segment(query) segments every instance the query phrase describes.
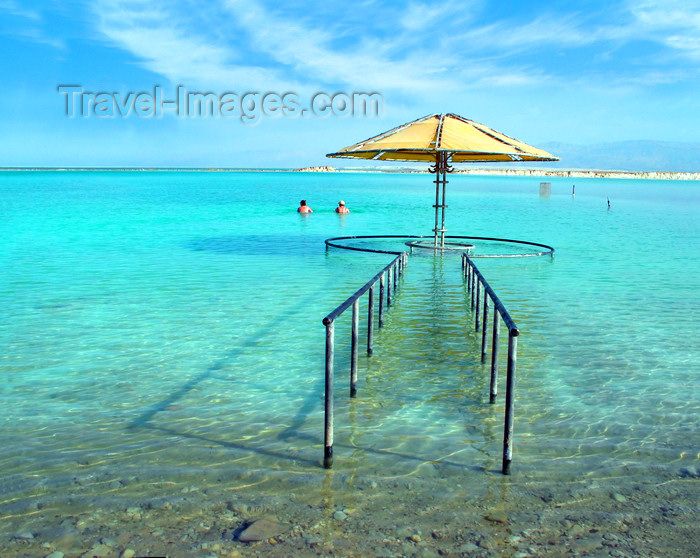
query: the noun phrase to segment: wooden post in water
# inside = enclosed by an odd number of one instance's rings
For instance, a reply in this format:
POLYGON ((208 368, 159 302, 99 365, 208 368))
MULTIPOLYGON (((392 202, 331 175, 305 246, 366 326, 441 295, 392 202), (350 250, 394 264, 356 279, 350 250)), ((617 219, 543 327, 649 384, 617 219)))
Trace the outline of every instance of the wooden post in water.
POLYGON ((398 269, 396 261, 392 267, 393 271, 393 285, 394 291, 395 293, 397 289, 398 273, 398 269))
POLYGON ((517 337, 519 333, 516 329, 509 331, 508 356, 506 390, 506 400, 505 417, 504 436, 503 459, 502 471, 504 475, 509 475, 513 452, 514 409, 514 401, 515 397, 514 393, 517 357, 517 337))
POLYGON ((488 299, 485 286, 484 289, 483 311, 482 326, 482 331, 481 354, 481 359, 482 363, 485 362, 487 354, 487 333, 488 325, 487 327, 488 317, 488 299))
POLYGON ((333 390, 334 371, 333 369, 334 351, 334 322, 331 322, 326 325, 326 343, 325 366, 325 420, 324 443, 324 468, 328 469, 332 467, 333 459, 333 390))
POLYGON ((379 303, 379 311, 378 324, 379 328, 383 327, 383 313, 384 303, 385 281, 385 276, 383 272, 380 278, 379 303))
POLYGON ((368 301, 368 309, 367 342, 367 354, 371 355, 373 351, 373 340, 374 318, 374 284, 369 288, 368 301))
POLYGON ((351 350, 351 367, 350 390, 350 396, 355 398, 357 390, 357 372, 358 350, 359 311, 359 298, 353 302, 352 317, 351 350))
POLYGON ((498 370, 498 357, 499 345, 500 323, 500 315, 497 308, 494 306, 493 323, 493 336, 492 349, 491 370, 490 393, 490 403, 493 404, 496 402, 497 392, 498 370))

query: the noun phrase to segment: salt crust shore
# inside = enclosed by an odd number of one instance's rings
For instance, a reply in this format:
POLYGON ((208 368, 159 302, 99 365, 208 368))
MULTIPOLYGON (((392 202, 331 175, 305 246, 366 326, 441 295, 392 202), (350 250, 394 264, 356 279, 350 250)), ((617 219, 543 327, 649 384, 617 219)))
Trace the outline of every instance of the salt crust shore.
MULTIPOLYGON (((647 179, 664 180, 700 180, 700 173, 694 173, 663 171, 632 172, 627 171, 591 170, 560 170, 538 169, 490 169, 477 167, 473 168, 455 167, 454 174, 510 176, 560 177, 585 178, 647 179)), ((296 172, 352 172, 407 173, 427 173, 429 170, 383 169, 336 169, 332 167, 311 167, 307 168, 295 169, 296 172)))
MULTIPOLYGON (((486 176, 520 176, 547 177, 582 178, 628 179, 679 180, 700 180, 700 173, 661 171, 651 171, 639 172, 608 170, 563 170, 541 169, 493 169, 476 167, 472 168, 455 168, 454 174, 464 174, 486 176)), ((368 168, 338 168, 327 166, 319 166, 293 169, 250 168, 216 168, 130 167, 117 168, 107 167, 74 168, 68 167, 8 167, 0 168, 0 172, 7 171, 83 171, 87 172, 108 171, 124 172, 129 171, 140 171, 161 172, 165 171, 190 172, 321 172, 399 174, 417 174, 428 173, 427 165, 425 169, 368 168)))

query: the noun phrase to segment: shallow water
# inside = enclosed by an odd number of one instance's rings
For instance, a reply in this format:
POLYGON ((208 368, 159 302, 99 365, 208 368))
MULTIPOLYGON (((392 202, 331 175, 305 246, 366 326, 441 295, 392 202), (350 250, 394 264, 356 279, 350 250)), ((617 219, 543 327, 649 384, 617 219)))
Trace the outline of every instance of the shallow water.
MULTIPOLYGON (((644 510, 645 504, 625 492, 672 483, 674 499, 696 503, 680 515, 697 512, 699 342, 695 334, 700 298, 700 182, 576 179, 576 197, 571 197, 572 179, 552 179, 552 197, 539 198, 538 178, 452 176, 448 188, 447 234, 521 239, 554 245, 555 257, 475 260, 520 327, 513 477, 499 475, 503 429, 503 404, 488 405, 488 366, 479 362, 480 335, 474 332, 458 256, 413 252, 371 359, 361 354, 358 398, 347 398, 350 317, 342 316, 336 328, 336 438, 334 471, 322 470, 324 329, 320 320, 389 261, 389 256, 324 248, 325 237, 380 234, 429 234, 433 222, 430 176, 423 175, 173 172, 4 172, 0 174, 2 208, 0 257, 1 429, 0 541, 31 555, 46 555, 62 539, 61 520, 86 517, 104 528, 111 513, 115 531, 137 530, 123 515, 129 506, 160 510, 161 531, 178 524, 164 511, 183 506, 235 513, 231 531, 263 510, 307 530, 327 520, 317 536, 339 554, 357 552, 361 543, 407 539, 346 523, 332 531, 327 515, 346 508, 351 518, 371 513, 381 525, 401 525, 409 507, 413 525, 423 525, 423 537, 439 523, 447 533, 433 542, 453 552, 476 539, 477 553, 530 552, 528 544, 492 544, 457 533, 475 512, 480 519, 495 506, 507 510, 512 525, 531 522, 532 498, 545 504, 538 521, 554 513, 553 503, 587 500, 584 517, 593 526, 609 521, 597 516, 615 490, 644 510), (294 212, 301 197, 316 211, 307 217, 294 212), (353 213, 341 217, 332 211, 342 197, 353 213), (34 539, 11 538, 22 531, 34 533, 34 539)), ((66 552, 88 551, 98 531, 78 528, 66 552)), ((224 538, 228 545, 217 553, 267 552, 224 538)), ((169 549, 187 556, 200 541, 197 534, 169 549)), ((636 548, 664 555, 663 545, 646 541, 636 548)), ((302 549, 311 553, 333 550, 302 539, 302 549)), ((400 241, 371 241, 381 248, 406 248, 400 241)), ((386 552, 411 553, 401 546, 386 552)), ((477 244, 476 253, 494 248, 477 244)))

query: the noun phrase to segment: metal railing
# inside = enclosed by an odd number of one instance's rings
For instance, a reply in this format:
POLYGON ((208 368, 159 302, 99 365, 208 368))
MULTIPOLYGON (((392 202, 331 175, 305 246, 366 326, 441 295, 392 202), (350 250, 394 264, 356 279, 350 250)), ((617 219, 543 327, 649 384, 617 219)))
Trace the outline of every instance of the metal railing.
MULTIPOLYGON (((513 239, 473 236, 452 236, 444 236, 443 246, 437 248, 441 250, 448 246, 452 249, 464 251, 468 245, 465 241, 483 241, 503 243, 513 245, 531 247, 535 251, 523 253, 490 253, 468 254, 473 258, 510 258, 535 257, 548 255, 553 256, 555 249, 549 245, 527 241, 513 239)), ((325 241, 326 247, 334 247, 346 250, 380 253, 396 254, 399 252, 352 246, 336 242, 346 240, 391 239, 413 239, 404 243, 410 247, 411 254, 414 247, 435 249, 435 245, 426 244, 420 239, 430 239, 434 236, 418 235, 366 235, 364 236, 349 236, 329 238, 325 241)))
POLYGON ((489 302, 489 297, 493 305, 493 316, 490 391, 489 400, 491 404, 495 403, 497 395, 498 367, 498 356, 500 325, 501 318, 508 329, 509 338, 508 343, 505 413, 503 449, 502 474, 509 475, 513 454, 514 406, 514 395, 517 353, 517 340, 520 332, 512 318, 501 301, 468 255, 463 252, 462 257, 462 266, 468 290, 471 294, 471 307, 474 311, 476 332, 481 328, 481 356, 482 362, 486 362, 487 352, 487 337, 489 302), (483 307, 482 322, 480 325, 480 297, 483 289, 483 307))
POLYGON ((359 298, 369 291, 368 299, 367 354, 371 355, 373 351, 374 309, 375 305, 374 300, 375 285, 379 281, 379 296, 378 327, 382 328, 384 321, 384 299, 388 308, 392 303, 392 284, 394 293, 398 285, 398 279, 403 273, 409 255, 405 252, 384 252, 397 254, 396 258, 386 266, 362 287, 323 319, 326 330, 325 375, 325 423, 324 446, 324 468, 331 468, 333 460, 334 420, 333 384, 334 380, 334 327, 336 319, 352 306, 351 361, 350 384, 350 396, 355 398, 357 391, 357 374, 359 327, 359 298))
MULTIPOLYGON (((375 297, 375 285, 379 281, 378 327, 382 327, 384 322, 385 300, 387 309, 392 303, 392 289, 396 291, 399 277, 403 274, 407 261, 408 253, 351 248, 357 250, 396 254, 395 258, 369 281, 324 318, 323 323, 326 328, 325 367, 325 401, 324 468, 331 468, 333 463, 334 423, 334 363, 335 343, 334 336, 335 320, 352 306, 350 386, 350 396, 355 397, 357 393, 357 372, 359 337, 359 299, 368 292, 367 354, 372 355, 373 344, 375 297)), ((501 319, 507 328, 509 337, 507 361, 502 473, 509 475, 513 454, 514 408, 514 395, 519 329, 501 301, 466 252, 462 253, 462 266, 467 288, 471 295, 471 308, 474 312, 475 331, 481 330, 481 361, 486 362, 488 350, 488 338, 489 298, 493 307, 491 357, 491 369, 489 403, 495 403, 498 391, 498 362, 500 326, 501 319)), ((327 245, 334 246, 327 241, 327 245)))

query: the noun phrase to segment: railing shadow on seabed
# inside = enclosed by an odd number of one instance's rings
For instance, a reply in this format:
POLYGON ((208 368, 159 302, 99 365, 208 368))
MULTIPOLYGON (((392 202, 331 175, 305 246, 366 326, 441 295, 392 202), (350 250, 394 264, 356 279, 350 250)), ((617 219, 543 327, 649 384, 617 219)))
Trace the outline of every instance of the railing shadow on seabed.
MULTIPOLYGON (((378 326, 383 327, 384 299, 387 308, 391 305, 392 291, 396 291, 399 277, 404 273, 408 258, 407 252, 396 252, 380 251, 384 253, 395 254, 396 258, 322 320, 326 330, 325 373, 325 407, 324 468, 331 468, 333 463, 334 423, 334 321, 352 306, 350 396, 355 398, 357 391, 357 372, 359 333, 359 299, 368 291, 367 354, 371 355, 373 351, 373 340, 375 297, 375 285, 379 281, 378 326)), ((493 307, 493 315, 490 393, 489 403, 495 403, 497 395, 498 367, 498 351, 501 319, 507 327, 509 336, 507 362, 506 395, 502 473, 508 476, 513 455, 514 395, 517 352, 518 328, 503 304, 480 272, 467 253, 462 253, 462 268, 467 289, 471 294, 471 308, 474 312, 475 330, 482 330, 481 360, 485 363, 487 355, 487 328, 490 297, 493 307), (483 290, 483 305, 480 297, 483 290), (480 316, 480 306, 484 310, 480 316)))

